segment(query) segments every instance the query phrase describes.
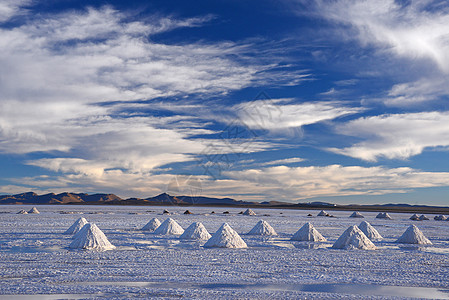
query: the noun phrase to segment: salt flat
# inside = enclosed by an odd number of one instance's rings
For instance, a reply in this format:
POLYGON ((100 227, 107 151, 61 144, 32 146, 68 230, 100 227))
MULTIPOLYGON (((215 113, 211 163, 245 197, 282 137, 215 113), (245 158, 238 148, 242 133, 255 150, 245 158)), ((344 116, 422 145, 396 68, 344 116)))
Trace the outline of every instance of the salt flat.
POLYGON ((352 212, 331 212, 336 218, 316 217, 318 211, 255 209, 256 216, 239 215, 240 208, 195 207, 189 208, 193 215, 182 215, 186 208, 173 206, 161 207, 103 206, 38 206, 40 214, 17 215, 20 209, 30 210, 31 206, 0 206, 0 256, 0 299, 121 298, 221 298, 278 299, 282 298, 355 299, 449 298, 449 221, 433 221, 433 214, 430 221, 409 221, 410 214, 391 213, 393 220, 376 219, 377 212, 364 212, 365 219, 348 218, 352 212), (162 221, 169 217, 161 214, 164 208, 171 212, 170 216, 185 229, 193 222, 201 222, 212 235, 225 221, 239 233, 249 247, 245 249, 232 249, 202 248, 204 242, 180 240, 177 236, 159 236, 140 230, 151 218, 156 217, 162 221), (68 249, 72 236, 62 234, 81 216, 97 225, 117 249, 104 252, 68 249), (369 221, 385 239, 374 243, 378 250, 342 250, 329 248, 350 225, 358 225, 362 220, 369 221), (433 244, 429 246, 408 246, 394 243, 411 224, 415 224, 433 244), (312 243, 289 241, 293 234, 308 221, 328 240, 323 243, 312 243), (268 237, 246 235, 260 219, 267 221, 279 235, 268 237), (315 217, 306 217, 311 212, 315 217), (222 214, 226 210, 231 214, 222 214))

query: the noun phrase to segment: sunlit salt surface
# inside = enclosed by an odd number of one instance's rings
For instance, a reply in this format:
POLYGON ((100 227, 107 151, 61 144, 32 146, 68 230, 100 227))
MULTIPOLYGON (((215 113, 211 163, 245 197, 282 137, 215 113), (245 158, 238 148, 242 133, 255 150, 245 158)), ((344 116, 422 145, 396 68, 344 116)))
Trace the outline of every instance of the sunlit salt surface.
POLYGON ((409 245, 394 243, 413 221, 409 220, 410 214, 391 213, 392 220, 375 219, 377 212, 363 212, 365 218, 385 239, 374 242, 377 251, 331 249, 333 244, 347 227, 360 224, 359 220, 349 217, 351 212, 330 211, 335 218, 317 217, 318 211, 254 209, 258 216, 242 216, 240 208, 189 208, 193 215, 184 215, 185 207, 49 206, 38 206, 40 214, 16 215, 20 209, 31 210, 30 206, 0 206, 0 299, 36 299, 163 298, 210 299, 214 298, 241 299, 320 299, 423 298, 448 299, 449 235, 449 221, 435 221, 430 213, 431 220, 415 223, 434 245, 409 245), (140 230, 153 217, 165 219, 161 212, 165 209, 171 212, 170 216, 184 228, 195 222, 201 222, 212 235, 225 222, 234 228, 249 247, 245 249, 207 249, 203 247, 205 241, 180 240, 178 236, 159 236, 140 230), (93 251, 68 249, 72 237, 62 234, 81 216, 98 225, 116 249, 108 251, 93 251), (290 241, 292 235, 308 221, 328 240, 322 243, 290 241), (279 235, 270 237, 246 235, 261 218, 269 223, 279 235), (310 213, 315 217, 306 217, 310 213))
MULTIPOLYGON (((434 288, 406 287, 358 284, 343 283, 327 284, 298 284, 294 285, 280 284, 229 284, 221 283, 197 284, 177 283, 155 282, 122 282, 79 282, 74 284, 79 285, 104 286, 122 286, 148 288, 161 288, 196 289, 221 290, 233 290, 237 289, 252 290, 283 291, 296 291, 341 294, 346 294, 370 296, 403 297, 409 298, 432 299, 449 299, 449 290, 443 290, 434 288)), ((111 297, 113 295, 93 294, 86 294, 82 295, 70 294, 37 294, 33 295, 1 295, 0 299, 75 299, 111 297)))
POLYGON ((158 282, 81 282, 75 284, 88 285, 93 285, 106 286, 110 285, 115 286, 144 287, 160 288, 167 287, 187 289, 195 289, 199 288, 215 290, 220 289, 234 289, 257 290, 280 291, 300 291, 309 292, 332 293, 336 293, 360 295, 398 297, 408 297, 426 299, 449 299, 449 290, 445 291, 441 289, 431 288, 372 285, 344 283, 326 284, 297 284, 293 285, 283 284, 237 284, 215 283, 198 285, 182 283, 172 284, 174 283, 158 282))

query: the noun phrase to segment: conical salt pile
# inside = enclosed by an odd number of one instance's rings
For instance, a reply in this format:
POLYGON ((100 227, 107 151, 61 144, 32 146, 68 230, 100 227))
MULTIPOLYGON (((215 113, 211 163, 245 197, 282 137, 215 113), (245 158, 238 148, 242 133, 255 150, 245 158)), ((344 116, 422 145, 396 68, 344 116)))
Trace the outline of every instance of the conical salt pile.
POLYGON ((69 248, 78 249, 85 249, 92 250, 90 249, 103 250, 110 250, 116 248, 108 240, 104 234, 95 224, 91 223, 87 223, 75 236, 76 237, 69 246, 69 248))
POLYGON ((198 222, 194 222, 188 227, 180 237, 180 239, 199 240, 208 240, 212 237, 202 223, 198 222))
POLYGON ((225 222, 212 236, 203 246, 207 248, 211 247, 228 248, 247 248, 247 245, 235 230, 234 230, 225 222))
POLYGON ((396 241, 397 243, 412 244, 421 244, 426 245, 424 244, 430 245, 432 244, 430 240, 428 240, 420 230, 414 225, 410 225, 400 238, 396 241))
POLYGON ((373 226, 369 223, 365 221, 362 221, 359 226, 359 229, 372 241, 378 241, 383 239, 383 238, 373 226))
POLYGON ((154 232, 161 224, 161 222, 156 218, 152 218, 141 230, 145 231, 154 232))
POLYGON ((390 219, 390 220, 392 219, 390 215, 389 214, 384 212, 385 213, 379 213, 376 217, 376 218, 383 219, 390 219))
POLYGON ((293 236, 290 240, 297 241, 306 241, 319 242, 323 242, 327 240, 315 229, 311 223, 307 223, 301 227, 293 236))
POLYGON ((422 214, 419 218, 419 220, 423 221, 424 220, 429 220, 429 218, 423 214, 423 216, 422 214))
POLYGON ((180 235, 184 233, 184 229, 174 220, 171 218, 167 218, 154 232, 154 234, 159 235, 180 235))
POLYGON ((79 232, 83 227, 85 225, 88 223, 86 219, 83 217, 81 217, 72 224, 64 233, 65 234, 75 234, 79 232))
POLYGON ((318 214, 317 216, 328 216, 329 214, 323 210, 319 213, 318 214))
POLYGON ((367 236, 355 225, 348 228, 338 239, 331 248, 342 249, 354 249, 371 250, 375 250, 376 248, 375 246, 367 236))
POLYGON ((349 216, 352 218, 364 218, 364 216, 359 212, 354 212, 349 216))
POLYGON ((269 223, 263 220, 260 220, 252 229, 248 234, 249 235, 253 235, 272 236, 277 235, 276 231, 273 228, 269 223))
POLYGON ((416 214, 414 214, 408 219, 416 221, 419 220, 419 216, 416 214))
POLYGON ((253 216, 257 214, 253 211, 254 210, 249 209, 248 209, 242 214, 244 215, 248 215, 253 216))
POLYGON ((436 216, 435 215, 434 220, 440 221, 443 221, 447 219, 444 215, 438 215, 440 216, 436 216))
POLYGON ((38 208, 34 207, 32 209, 27 212, 30 214, 39 214, 40 212, 36 209, 38 208))
POLYGON ((18 213, 17 211, 17 214, 28 214, 28 212, 22 209, 22 211, 21 209, 18 213))

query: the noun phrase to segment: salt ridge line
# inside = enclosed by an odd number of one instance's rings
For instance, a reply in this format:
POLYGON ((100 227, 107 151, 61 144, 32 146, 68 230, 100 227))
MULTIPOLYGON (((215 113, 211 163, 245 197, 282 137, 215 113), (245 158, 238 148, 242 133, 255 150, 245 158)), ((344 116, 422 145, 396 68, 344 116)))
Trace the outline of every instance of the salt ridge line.
POLYGON ((144 231, 154 232, 161 224, 161 222, 156 218, 152 218, 147 224, 143 226, 141 230, 144 231))
POLYGON ((76 249, 80 249, 93 250, 93 249, 102 251, 103 250, 111 250, 117 248, 111 244, 103 232, 93 223, 89 223, 84 225, 82 229, 76 234, 76 237, 69 246, 69 248, 76 249))
POLYGON ((332 248, 337 249, 345 249, 350 250, 354 249, 369 250, 374 250, 377 248, 366 235, 355 225, 348 227, 344 232, 337 240, 333 245, 332 248))
POLYGON ((304 225, 295 233, 291 239, 293 241, 302 241, 321 242, 325 242, 326 240, 313 226, 312 224, 308 222, 304 225))
POLYGON ((235 230, 230 227, 227 223, 224 223, 212 236, 204 245, 205 248, 211 248, 215 247, 220 248, 247 248, 247 245, 235 230))
POLYGON ((207 230, 201 222, 194 222, 189 226, 179 238, 181 239, 198 240, 208 240, 212 237, 211 236, 207 230))
POLYGON ((369 223, 365 221, 362 221, 359 225, 359 229, 372 241, 379 241, 383 239, 382 235, 380 235, 378 231, 369 223))
POLYGON ((276 236, 277 234, 273 227, 267 222, 263 220, 260 220, 248 233, 248 235, 253 235, 272 236, 276 236))
POLYGON ((181 235, 184 233, 184 229, 174 220, 171 218, 167 218, 154 232, 155 235, 181 235))
POLYGON ((396 242, 397 243, 411 244, 432 245, 432 242, 424 236, 424 234, 420 231, 418 227, 414 225, 410 225, 403 234, 396 242))
POLYGON ((81 217, 72 224, 64 233, 65 234, 75 234, 79 232, 83 227, 85 225, 88 223, 86 219, 83 217, 81 217))

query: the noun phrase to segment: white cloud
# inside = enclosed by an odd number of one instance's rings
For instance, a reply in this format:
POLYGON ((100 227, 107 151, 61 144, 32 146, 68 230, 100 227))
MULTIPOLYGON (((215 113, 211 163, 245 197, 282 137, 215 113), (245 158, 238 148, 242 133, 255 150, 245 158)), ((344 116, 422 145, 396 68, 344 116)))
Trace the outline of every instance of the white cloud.
POLYGON ((421 153, 426 148, 439 147, 445 147, 449 146, 449 112, 424 112, 420 113, 396 114, 360 118, 338 126, 336 129, 337 133, 358 137, 364 140, 350 147, 339 149, 329 149, 337 153, 370 161, 375 161, 380 157, 385 157, 391 159, 404 159, 421 153))
POLYGON ((0 2, 0 22, 4 22, 15 16, 16 16, 27 13, 25 12, 27 11, 23 9, 23 7, 32 3, 32 0, 2 0, 2 2, 0 2))
MULTIPOLYGON (((171 117, 155 117, 139 115, 127 115, 120 110, 135 109, 136 104, 123 104, 135 100, 149 100, 159 97, 184 97, 192 94, 214 96, 266 81, 261 72, 274 67, 253 62, 249 64, 241 61, 240 51, 247 51, 247 46, 229 42, 164 44, 152 42, 150 35, 181 27, 195 27, 211 20, 211 16, 180 20, 154 16, 144 21, 129 20, 126 14, 107 7, 99 9, 90 8, 84 11, 72 11, 55 15, 31 15, 21 26, 0 28, 0 131, 0 152, 21 153, 56 151, 66 152, 65 156, 79 161, 61 160, 59 171, 101 172, 102 167, 147 170, 167 163, 191 160, 193 155, 201 152, 207 145, 206 141, 190 138, 196 134, 211 133, 203 128, 207 123, 193 116, 186 116, 177 122, 171 117), (101 102, 122 101, 117 105, 102 106, 101 102), (93 166, 102 166, 97 170, 85 169, 87 163, 93 166)), ((267 144, 253 143, 253 151, 266 148, 267 144)), ((141 109, 151 108, 152 103, 140 104, 141 109)), ((217 147, 223 147, 223 141, 216 141, 217 147)), ((48 161, 41 161, 38 165, 53 164, 48 161)), ((14 5, 8 2, 9 7, 18 8, 20 4, 14 5)))
MULTIPOLYGON (((405 167, 401 168, 394 168, 330 165, 326 166, 295 167, 277 166, 264 168, 225 172, 227 179, 213 180, 206 176, 188 176, 189 180, 195 183, 195 187, 201 190, 201 195, 220 197, 228 197, 250 201, 264 201, 275 200, 291 202, 303 201, 310 198, 361 195, 383 195, 397 193, 405 193, 415 189, 424 188, 449 186, 449 172, 426 172, 405 167)), ((92 193, 101 191, 115 193, 122 197, 149 197, 164 192, 175 192, 172 185, 174 181, 179 181, 180 176, 165 174, 154 174, 142 172, 133 173, 120 170, 106 170, 101 174, 73 173, 55 177, 43 176, 23 178, 16 180, 17 185, 0 187, 1 191, 20 192, 24 190, 32 190, 42 192, 62 192, 67 191, 92 193)), ((188 194, 188 188, 182 186, 178 189, 188 194)))
POLYGON ((449 95, 449 80, 448 76, 440 75, 442 76, 434 76, 422 78, 414 82, 404 83, 394 85, 387 95, 388 96, 381 100, 388 106, 407 106, 424 102, 429 101, 441 100, 441 97, 449 95))
POLYGON ((317 10, 320 15, 330 20, 353 26, 358 32, 357 37, 363 45, 373 45, 385 48, 399 56, 411 58, 423 58, 431 60, 444 72, 449 72, 449 20, 449 10, 440 8, 431 10, 429 8, 434 1, 430 0, 401 2, 392 0, 340 0, 336 1, 316 0, 317 10))
MULTIPOLYGON (((433 0, 413 1, 378 0, 339 0, 335 1, 321 0, 315 0, 311 2, 307 0, 308 5, 312 4, 313 9, 309 6, 308 14, 312 11, 314 15, 325 19, 340 26, 333 26, 332 35, 349 40, 355 39, 364 47, 376 49, 381 58, 370 55, 369 63, 373 64, 373 69, 378 69, 381 73, 376 76, 383 76, 387 75, 397 82, 382 100, 387 106, 407 106, 414 105, 427 101, 435 101, 449 94, 449 7, 446 2, 433 0), (388 70, 383 70, 378 66, 385 66, 388 70)), ((303 9, 299 14, 305 14, 303 9)), ((306 1, 299 0, 302 4, 306 1)))
POLYGON ((291 99, 270 99, 268 100, 258 100, 235 105, 234 109, 241 120, 245 125, 252 129, 265 129, 271 131, 279 131, 286 130, 337 118, 343 116, 360 112, 360 108, 344 106, 341 102, 307 102, 296 104, 290 104, 291 99))
POLYGON ((331 165, 322 167, 313 166, 309 167, 295 167, 291 168, 284 166, 229 172, 225 174, 232 179, 221 182, 216 182, 217 188, 223 187, 222 194, 227 189, 232 190, 234 194, 240 193, 244 199, 247 195, 250 199, 257 195, 266 200, 292 201, 317 197, 345 196, 354 195, 381 195, 395 193, 403 193, 414 189, 449 185, 449 173, 443 172, 425 172, 405 167, 391 169, 380 167, 370 167, 331 165))
POLYGON ((282 159, 278 160, 270 161, 260 164, 263 166, 278 165, 282 165, 294 163, 301 162, 305 160, 302 158, 297 157, 293 157, 293 158, 282 159))

